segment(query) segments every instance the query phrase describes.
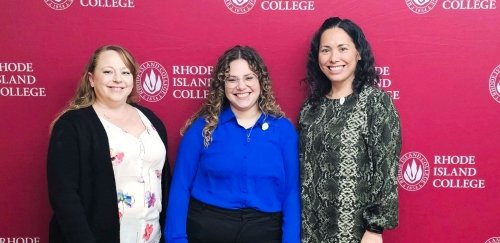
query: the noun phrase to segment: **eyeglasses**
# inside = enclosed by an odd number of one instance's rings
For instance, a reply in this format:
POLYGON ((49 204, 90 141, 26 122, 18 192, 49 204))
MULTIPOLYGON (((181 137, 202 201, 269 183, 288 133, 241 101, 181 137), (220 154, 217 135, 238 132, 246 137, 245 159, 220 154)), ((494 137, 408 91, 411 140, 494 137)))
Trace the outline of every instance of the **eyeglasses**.
MULTIPOLYGON (((241 79, 233 76, 229 77, 224 80, 225 84, 228 88, 233 88, 237 87, 240 82, 241 79)), ((258 79, 256 75, 255 74, 251 74, 243 77, 243 81, 246 86, 252 86, 258 83, 258 79)))

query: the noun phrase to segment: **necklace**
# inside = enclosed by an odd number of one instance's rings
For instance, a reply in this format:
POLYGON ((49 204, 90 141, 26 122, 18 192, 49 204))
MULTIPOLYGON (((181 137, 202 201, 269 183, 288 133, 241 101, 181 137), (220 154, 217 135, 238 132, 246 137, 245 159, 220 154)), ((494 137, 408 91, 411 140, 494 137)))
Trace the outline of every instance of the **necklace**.
POLYGON ((119 126, 114 123, 113 122, 113 118, 112 120, 109 116, 105 115, 107 114, 103 112, 99 114, 102 115, 108 123, 111 123, 114 127, 118 128, 124 132, 124 133, 128 133, 128 131, 119 126))
MULTIPOLYGON (((341 96, 343 97, 338 98, 340 106, 341 105, 343 105, 345 103, 346 99, 346 97, 352 94, 352 91, 350 92, 345 96, 341 96)), ((335 101, 336 97, 335 99, 333 95, 333 90, 331 91, 327 94, 326 93, 326 97, 330 99, 334 99, 335 101)))
POLYGON ((257 122, 250 128, 250 130, 246 135, 246 141, 249 142, 250 142, 251 139, 250 139, 252 131, 253 131, 253 129, 255 126, 257 122))
MULTIPOLYGON (((345 103, 346 97, 340 97, 338 100, 339 100, 339 104, 342 105, 343 105, 344 101, 345 103)), ((336 100, 336 99, 331 96, 331 95, 327 95, 325 96, 329 99, 336 100)))
MULTIPOLYGON (((267 118, 267 114, 265 112, 264 114, 265 116, 262 122, 262 130, 265 131, 269 128, 269 124, 266 122, 267 118)), ((251 134, 253 130, 253 129, 258 122, 258 119, 254 124, 250 129, 250 130, 246 135, 246 141, 249 142, 250 142, 251 138, 251 134)))
POLYGON ((345 97, 341 97, 339 101, 340 105, 344 105, 343 104, 345 101, 345 97))
MULTIPOLYGON (((98 103, 93 105, 94 107, 94 109, 98 115, 103 117, 106 121, 110 123, 115 127, 119 128, 120 129, 125 133, 129 133, 128 131, 120 126, 121 122, 121 118, 116 116, 110 116, 108 112, 114 113, 109 109, 104 108, 101 104, 98 103)), ((121 114, 119 115, 126 115, 127 112, 126 111, 124 112, 120 112, 121 114)))

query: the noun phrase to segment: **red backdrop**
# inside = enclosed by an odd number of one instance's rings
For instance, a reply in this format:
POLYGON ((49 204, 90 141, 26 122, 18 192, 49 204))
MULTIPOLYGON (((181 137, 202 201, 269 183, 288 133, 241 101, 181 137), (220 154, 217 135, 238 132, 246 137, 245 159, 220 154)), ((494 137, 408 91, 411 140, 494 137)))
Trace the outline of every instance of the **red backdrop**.
POLYGON ((294 121, 304 97, 304 86, 299 83, 305 75, 305 63, 311 36, 326 17, 335 16, 352 19, 363 28, 375 53, 378 69, 384 79, 382 85, 385 90, 390 91, 401 116, 403 133, 403 148, 399 174, 400 208, 400 224, 398 228, 384 233, 385 242, 411 243, 462 242, 500 242, 500 182, 498 167, 500 104, 500 50, 499 13, 496 0, 390 0, 384 1, 310 0, 230 0, 193 1, 179 0, 38 0, 34 1, 1 1, 0 6, 0 112, 0 242, 46 242, 50 212, 47 196, 45 167, 49 124, 73 94, 84 67, 93 50, 104 44, 118 44, 130 49, 142 67, 137 83, 142 88, 141 103, 155 111, 165 123, 169 132, 169 157, 173 162, 180 138, 179 129, 183 123, 199 106, 205 96, 211 70, 218 56, 226 49, 236 44, 253 46, 260 52, 268 66, 278 101, 289 117, 294 121))

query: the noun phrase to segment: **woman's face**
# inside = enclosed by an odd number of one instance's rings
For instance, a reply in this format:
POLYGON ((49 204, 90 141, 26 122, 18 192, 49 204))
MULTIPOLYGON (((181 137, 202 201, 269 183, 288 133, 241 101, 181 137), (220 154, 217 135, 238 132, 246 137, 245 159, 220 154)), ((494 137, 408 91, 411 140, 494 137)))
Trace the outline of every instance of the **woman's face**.
POLYGON ((360 56, 351 38, 343 29, 336 27, 325 30, 321 36, 320 41, 318 57, 319 66, 322 71, 331 82, 342 82, 352 85, 355 76, 355 72, 358 60, 360 60, 360 56))
POLYGON ((257 75, 251 70, 247 61, 243 59, 238 59, 230 62, 228 75, 225 81, 224 89, 226 98, 229 100, 233 112, 258 111, 258 100, 261 90, 259 81, 257 75))
POLYGON ((113 105, 125 103, 133 88, 133 76, 130 70, 125 64, 118 53, 112 50, 108 50, 101 53, 98 57, 95 69, 93 73, 89 73, 90 84, 94 89, 96 96, 96 101, 104 104, 113 105))

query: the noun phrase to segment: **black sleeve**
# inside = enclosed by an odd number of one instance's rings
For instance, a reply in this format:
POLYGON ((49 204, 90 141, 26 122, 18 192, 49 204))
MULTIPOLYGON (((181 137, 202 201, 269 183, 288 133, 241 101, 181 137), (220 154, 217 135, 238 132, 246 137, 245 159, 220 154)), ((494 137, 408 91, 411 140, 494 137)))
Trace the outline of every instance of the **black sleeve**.
POLYGON ((373 173, 372 197, 374 200, 366 208, 363 215, 367 223, 367 230, 376 233, 382 233, 383 229, 394 229, 398 224, 398 212, 399 210, 398 199, 397 168, 402 144, 401 131, 399 116, 395 108, 389 95, 383 92, 372 105, 373 109, 369 116, 371 117, 369 127, 370 141, 368 146, 374 166, 373 173))
POLYGON ((56 123, 52 131, 48 152, 47 165, 48 192, 51 206, 53 210, 56 224, 59 228, 66 242, 79 243, 90 243, 95 242, 94 236, 87 221, 84 209, 78 192, 79 188, 79 182, 80 164, 85 162, 79 159, 80 150, 78 144, 78 135, 74 126, 70 120, 61 118, 56 123))
POLYGON ((169 191, 171 179, 171 171, 169 162, 168 157, 168 153, 167 134, 166 130, 160 120, 161 126, 163 128, 157 128, 158 131, 160 136, 164 142, 166 151, 167 151, 167 154, 165 158, 165 163, 162 172, 162 181, 161 179, 162 187, 162 210, 160 214, 160 223, 162 231, 162 236, 160 242, 161 243, 162 243, 166 242, 165 237, 163 233, 165 227, 166 215, 168 200, 169 191))

